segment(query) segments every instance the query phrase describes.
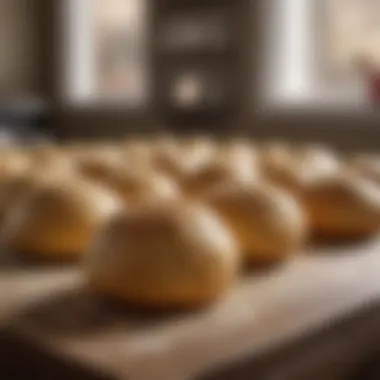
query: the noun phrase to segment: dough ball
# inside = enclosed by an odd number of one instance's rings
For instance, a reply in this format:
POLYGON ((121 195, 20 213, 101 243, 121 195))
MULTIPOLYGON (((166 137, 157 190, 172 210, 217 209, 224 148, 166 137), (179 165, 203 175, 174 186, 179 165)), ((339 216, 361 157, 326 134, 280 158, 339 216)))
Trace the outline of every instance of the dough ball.
POLYGON ((131 210, 117 216, 105 227, 87 253, 85 261, 85 269, 90 286, 96 293, 129 303, 152 307, 194 307, 214 301, 229 290, 236 277, 239 261, 235 242, 230 233, 212 211, 202 206, 186 205, 175 203, 169 207, 153 206, 131 210))
POLYGON ((205 200, 218 213, 233 232, 239 244, 240 252, 248 263, 255 264, 263 264, 273 262, 284 258, 298 251, 302 246, 307 232, 305 216, 299 203, 289 194, 282 190, 263 183, 259 183, 255 186, 250 186, 239 184, 217 189, 209 193, 205 200))

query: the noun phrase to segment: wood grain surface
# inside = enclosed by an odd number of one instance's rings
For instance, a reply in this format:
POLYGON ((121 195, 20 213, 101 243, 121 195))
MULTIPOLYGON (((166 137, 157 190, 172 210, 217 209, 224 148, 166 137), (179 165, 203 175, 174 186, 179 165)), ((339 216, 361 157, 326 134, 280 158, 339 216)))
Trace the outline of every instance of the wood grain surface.
MULTIPOLYGON (((52 267, 22 264, 4 256, 0 271, 0 325, 5 332, 33 344, 63 360, 73 361, 100 373, 107 373, 112 378, 135 380, 171 380, 192 379, 249 359, 259 358, 283 345, 327 329, 339 320, 375 305, 380 297, 380 241, 314 248, 278 266, 261 270, 246 271, 240 282, 226 298, 209 308, 189 313, 152 313, 118 307, 97 299, 87 291, 79 267, 52 267)), ((348 332, 354 334, 348 341, 368 341, 363 336, 360 330, 349 328, 343 336, 349 337, 348 332)), ((372 316, 369 320, 361 319, 361 324, 369 326, 380 332, 379 319, 372 316)), ((346 343, 340 349, 351 346, 346 343)))

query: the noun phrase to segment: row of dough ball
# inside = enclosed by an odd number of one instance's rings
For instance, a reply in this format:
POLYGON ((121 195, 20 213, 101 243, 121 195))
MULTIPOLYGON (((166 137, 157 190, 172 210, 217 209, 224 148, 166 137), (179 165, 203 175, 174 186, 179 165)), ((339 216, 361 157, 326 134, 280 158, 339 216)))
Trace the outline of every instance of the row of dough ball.
POLYGON ((85 274, 92 288, 99 294, 149 306, 191 306, 208 302, 224 294, 235 281, 241 262, 260 264, 282 259, 300 250, 310 231, 333 237, 361 237, 376 233, 380 226, 380 189, 377 184, 376 158, 366 157, 343 159, 322 147, 290 148, 285 145, 271 145, 260 149, 247 142, 236 141, 217 146, 209 140, 203 139, 189 142, 157 141, 94 146, 42 147, 4 152, 0 177, 0 203, 2 214, 2 244, 14 251, 48 259, 78 259, 84 252, 85 274))
MULTIPOLYGON (((294 147, 283 144, 272 144, 257 146, 245 140, 232 140, 218 144, 209 139, 201 138, 182 140, 166 137, 147 140, 132 140, 115 144, 79 144, 60 147, 44 146, 21 150, 5 151, 0 159, 0 195, 3 182, 14 182, 14 177, 32 177, 61 179, 74 173, 80 177, 115 193, 127 203, 143 203, 148 201, 181 198, 202 200, 209 190, 217 186, 222 187, 232 183, 256 183, 269 182, 292 193, 304 207, 312 232, 330 237, 353 237, 367 234, 377 230, 377 186, 380 182, 380 159, 376 157, 358 157, 342 158, 326 147, 314 145, 294 147)), ((5 211, 1 203, 8 205, 7 196, 0 196, 0 211, 5 211)), ((21 182, 29 181, 21 178, 21 182)))

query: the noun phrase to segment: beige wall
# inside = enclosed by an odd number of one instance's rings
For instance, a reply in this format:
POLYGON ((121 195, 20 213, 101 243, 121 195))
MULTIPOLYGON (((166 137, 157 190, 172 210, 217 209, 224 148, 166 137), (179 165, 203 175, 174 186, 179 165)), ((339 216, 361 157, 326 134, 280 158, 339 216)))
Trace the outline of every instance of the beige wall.
POLYGON ((37 39, 38 22, 37 5, 39 0, 0 0, 0 96, 9 93, 28 93, 37 91, 39 82, 38 61, 38 37, 37 39))

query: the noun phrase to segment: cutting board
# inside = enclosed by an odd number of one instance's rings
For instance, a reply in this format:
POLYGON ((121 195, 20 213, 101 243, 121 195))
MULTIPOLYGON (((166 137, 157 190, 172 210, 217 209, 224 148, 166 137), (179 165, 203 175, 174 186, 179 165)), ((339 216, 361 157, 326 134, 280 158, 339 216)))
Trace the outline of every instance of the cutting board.
POLYGON ((179 380, 193 379, 228 365, 264 355, 283 345, 329 327, 346 316, 352 315, 375 304, 380 298, 380 240, 346 245, 314 247, 277 266, 258 270, 246 270, 239 282, 225 298, 208 308, 186 313, 157 313, 127 309, 106 303, 92 295, 86 288, 79 267, 51 267, 22 264, 6 259, 0 267, 0 325, 7 334, 13 334, 23 341, 35 344, 41 350, 65 361, 71 361, 113 378, 136 380, 179 380))

